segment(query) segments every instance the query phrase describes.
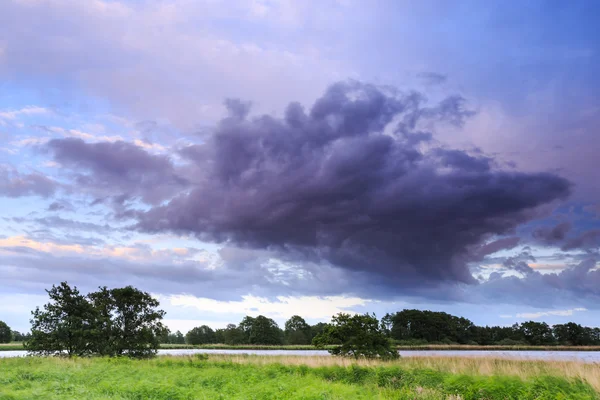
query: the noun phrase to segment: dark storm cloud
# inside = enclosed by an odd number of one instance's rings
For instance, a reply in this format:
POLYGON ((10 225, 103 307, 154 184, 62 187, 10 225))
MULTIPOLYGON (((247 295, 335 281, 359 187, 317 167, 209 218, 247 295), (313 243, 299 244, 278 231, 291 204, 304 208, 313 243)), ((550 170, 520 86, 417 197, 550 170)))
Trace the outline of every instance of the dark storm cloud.
POLYGON ((52 153, 55 160, 64 166, 76 171, 76 181, 78 185, 90 189, 95 193, 107 193, 131 196, 139 196, 147 203, 158 203, 184 187, 187 183, 184 179, 177 175, 171 160, 165 156, 151 154, 135 144, 121 141, 111 142, 87 143, 80 139, 67 138, 65 139, 54 139, 48 142, 47 147, 52 153))
POLYGON ((444 121, 460 126, 471 113, 461 97, 451 97, 432 107, 424 107, 424 96, 355 82, 345 82, 332 85, 307 113, 299 103, 290 103, 282 119, 266 115, 247 119, 248 109, 241 102, 227 101, 230 116, 221 121, 214 133, 205 143, 182 150, 182 155, 193 163, 197 172, 193 189, 173 199, 169 203, 138 214, 138 229, 149 232, 170 231, 195 234, 199 239, 255 249, 267 249, 317 263, 326 262, 354 272, 366 273, 390 286, 398 287, 446 281, 474 283, 466 263, 472 255, 468 252, 491 236, 511 233, 515 227, 531 218, 537 206, 569 196, 570 183, 550 173, 527 174, 494 169, 491 159, 457 150, 438 148, 421 127, 429 121, 444 121))
POLYGON ((18 171, 8 167, 0 165, 0 196, 16 198, 16 197, 31 196, 49 197, 54 194, 57 188, 56 182, 49 178, 38 173, 23 174, 18 171))
POLYGON ((559 224, 553 227, 544 227, 534 230, 532 236, 542 244, 559 247, 564 251, 579 249, 588 250, 592 250, 600 248, 600 229, 591 229, 570 234, 573 229, 573 224, 568 221, 559 224))
POLYGON ((581 249, 591 250, 600 248, 600 229, 592 229, 584 232, 566 241, 564 245, 562 246, 562 250, 566 250, 581 249))
POLYGON ((572 224, 569 222, 563 222, 551 228, 544 227, 537 229, 533 232, 533 237, 541 242, 541 243, 549 245, 554 245, 563 241, 572 227, 572 224))

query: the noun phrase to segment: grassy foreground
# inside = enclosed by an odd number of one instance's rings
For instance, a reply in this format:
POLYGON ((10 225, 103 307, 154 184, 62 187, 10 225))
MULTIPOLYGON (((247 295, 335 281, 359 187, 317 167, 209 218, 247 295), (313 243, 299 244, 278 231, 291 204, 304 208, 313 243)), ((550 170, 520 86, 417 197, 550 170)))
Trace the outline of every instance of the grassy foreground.
POLYGON ((600 373, 597 366, 568 362, 530 362, 488 359, 442 358, 406 358, 392 363, 370 362, 366 361, 358 362, 330 357, 222 356, 208 357, 160 357, 150 360, 108 359, 98 358, 93 359, 21 358, 0 359, 0 399, 221 399, 473 399, 599 399, 600 373))

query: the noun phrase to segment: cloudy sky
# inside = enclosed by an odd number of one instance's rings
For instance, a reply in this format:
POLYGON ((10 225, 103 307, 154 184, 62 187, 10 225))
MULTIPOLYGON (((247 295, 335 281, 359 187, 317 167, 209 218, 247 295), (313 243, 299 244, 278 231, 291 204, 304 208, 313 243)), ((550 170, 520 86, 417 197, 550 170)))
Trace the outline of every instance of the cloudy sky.
POLYGON ((29 311, 46 301, 44 289, 65 280, 84 291, 130 284, 156 295, 167 312, 167 325, 185 331, 204 322, 216 328, 250 315, 264 314, 280 322, 297 313, 312 323, 327 320, 336 313, 375 311, 378 316, 405 308, 433 309, 465 316, 480 324, 509 324, 530 319, 596 325, 600 318, 600 187, 597 156, 600 149, 600 37, 595 33, 600 7, 597 1, 377 1, 331 0, 318 1, 118 0, 5 0, 0 3, 0 318, 16 330, 28 330, 29 311))

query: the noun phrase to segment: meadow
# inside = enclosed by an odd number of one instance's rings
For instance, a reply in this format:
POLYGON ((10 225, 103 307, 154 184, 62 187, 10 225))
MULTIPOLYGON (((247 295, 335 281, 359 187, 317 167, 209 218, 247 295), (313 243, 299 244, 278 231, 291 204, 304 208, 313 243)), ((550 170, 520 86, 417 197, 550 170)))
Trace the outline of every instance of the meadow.
POLYGON ((0 399, 174 399, 433 399, 600 399, 600 370, 597 365, 568 362, 540 362, 492 359, 488 358, 404 358, 394 362, 356 361, 331 357, 255 356, 196 355, 192 357, 165 356, 147 360, 136 360, 117 358, 64 359, 35 357, 0 359, 0 399))

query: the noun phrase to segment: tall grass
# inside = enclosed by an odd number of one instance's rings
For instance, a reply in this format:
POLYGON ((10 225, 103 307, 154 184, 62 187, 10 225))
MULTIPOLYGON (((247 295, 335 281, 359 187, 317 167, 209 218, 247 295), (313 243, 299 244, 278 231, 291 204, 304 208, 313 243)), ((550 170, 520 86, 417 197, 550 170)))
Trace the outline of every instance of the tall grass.
POLYGON ((532 378, 538 376, 551 376, 586 382, 600 393, 600 365, 596 363, 587 363, 575 361, 551 360, 542 360, 536 361, 505 358, 483 357, 403 357, 394 361, 384 362, 376 360, 355 360, 347 358, 320 356, 266 356, 244 355, 211 355, 210 360, 217 361, 246 364, 265 365, 276 363, 287 365, 302 365, 313 368, 332 366, 350 367, 354 365, 373 368, 395 366, 408 369, 428 369, 453 374, 463 374, 475 376, 516 376, 524 378, 532 378))
POLYGON ((380 399, 525 399, 598 399, 599 379, 597 366, 562 362, 539 362, 485 359, 419 358, 406 358, 395 362, 355 361, 330 357, 201 356, 187 357, 167 356, 149 360, 109 359, 99 358, 81 359, 32 358, 0 359, 0 399, 105 399, 380 399))

